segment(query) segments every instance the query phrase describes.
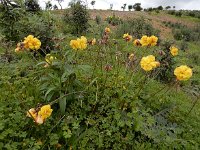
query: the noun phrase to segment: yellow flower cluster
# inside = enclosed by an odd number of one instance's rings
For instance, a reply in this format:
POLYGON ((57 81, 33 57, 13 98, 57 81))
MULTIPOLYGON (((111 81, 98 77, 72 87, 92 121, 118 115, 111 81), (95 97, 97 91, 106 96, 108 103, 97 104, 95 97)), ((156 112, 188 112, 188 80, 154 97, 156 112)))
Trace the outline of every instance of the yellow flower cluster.
POLYGON ((124 40, 128 42, 132 40, 132 36, 127 33, 123 35, 123 39, 126 39, 124 40))
POLYGON ((143 57, 140 62, 141 68, 145 70, 146 71, 150 71, 155 68, 161 65, 160 64, 158 61, 155 61, 155 56, 151 55, 148 56, 144 57, 143 57))
POLYGON ((24 46, 26 49, 37 50, 40 48, 41 44, 40 40, 33 36, 34 35, 30 35, 26 37, 25 38, 23 44, 24 42, 24 46))
POLYGON ((110 28, 106 27, 105 30, 106 33, 110 33, 111 32, 110 28))
POLYGON ((182 65, 178 67, 174 70, 174 75, 176 76, 177 80, 181 80, 179 81, 183 80, 187 80, 192 77, 192 69, 185 65, 182 65))
POLYGON ((43 106, 42 106, 38 112, 37 112, 35 108, 31 108, 27 113, 27 116, 33 118, 36 123, 39 124, 43 124, 46 119, 51 116, 53 110, 52 110, 50 105, 45 105, 43 106))
POLYGON ((178 48, 177 48, 173 46, 170 47, 170 52, 172 55, 173 56, 179 55, 178 54, 178 48))
POLYGON ((157 45, 158 38, 155 36, 154 35, 149 37, 145 35, 145 36, 142 37, 140 41, 141 45, 144 46, 153 46, 157 45))
POLYGON ((41 45, 41 41, 32 35, 28 35, 30 36, 25 37, 23 42, 17 44, 17 49, 16 47, 15 52, 23 51, 25 47, 25 49, 37 50, 40 49, 41 45))
POLYGON ((82 38, 77 38, 77 40, 71 40, 70 42, 70 46, 75 50, 79 50, 77 49, 82 50, 83 50, 87 48, 87 41, 86 37, 82 36, 80 37, 82 38))
POLYGON ((49 54, 48 53, 45 57, 45 61, 49 64, 53 64, 52 63, 56 58, 57 60, 57 58, 49 54))

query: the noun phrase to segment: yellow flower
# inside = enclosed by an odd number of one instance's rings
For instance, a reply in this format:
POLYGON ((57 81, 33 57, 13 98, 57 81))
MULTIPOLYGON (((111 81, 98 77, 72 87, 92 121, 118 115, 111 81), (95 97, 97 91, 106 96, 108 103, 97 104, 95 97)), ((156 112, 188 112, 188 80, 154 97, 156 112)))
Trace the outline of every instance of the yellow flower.
POLYGON ((96 39, 95 38, 93 39, 92 40, 91 44, 94 45, 96 44, 96 39))
POLYGON ((147 41, 149 46, 153 46, 157 45, 158 38, 156 36, 152 36, 148 38, 147 37, 147 41))
POLYGON ((79 44, 79 47, 77 47, 81 50, 83 50, 87 48, 87 40, 84 36, 80 36, 82 37, 77 39, 77 40, 79 44))
POLYGON ((41 43, 42 42, 38 39, 36 38, 34 38, 32 42, 32 43, 34 47, 33 49, 37 50, 40 49, 41 43))
POLYGON ((124 34, 123 36, 123 40, 124 38, 127 42, 132 40, 132 36, 127 33, 128 34, 124 34))
POLYGON ((141 45, 144 46, 148 46, 149 45, 148 40, 149 42, 149 37, 145 35, 145 36, 142 37, 140 41, 141 45))
POLYGON ((161 65, 160 64, 160 63, 156 61, 155 60, 155 56, 151 55, 148 56, 144 57, 143 57, 140 62, 141 68, 145 70, 146 71, 150 71, 155 68, 161 65))
POLYGON ((48 53, 45 57, 45 61, 49 64, 53 64, 51 63, 57 58, 53 56, 52 56, 49 54, 48 53))
POLYGON ((30 36, 25 37, 23 44, 24 42, 24 46, 26 49, 37 50, 40 48, 41 44, 40 40, 36 38, 35 39, 33 35, 28 35, 30 36))
POLYGON ((139 39, 135 39, 133 43, 135 46, 141 46, 140 40, 139 39))
POLYGON ((106 33, 110 33, 111 32, 110 28, 106 27, 105 30, 106 33))
POLYGON ((178 67, 174 70, 174 75, 176 76, 177 80, 187 80, 192 77, 192 69, 185 65, 182 65, 178 67))
POLYGON ((170 47, 170 52, 172 55, 173 56, 179 55, 178 54, 178 48, 177 48, 173 46, 170 47))
POLYGON ((79 47, 79 42, 76 40, 71 40, 70 43, 70 47, 71 45, 72 49, 77 50, 79 47))
POLYGON ((87 48, 87 38, 83 36, 80 37, 82 38, 77 38, 77 40, 72 40, 70 41, 70 45, 73 49, 77 50, 78 49, 83 50, 87 48))
POLYGON ((38 115, 40 115, 43 120, 44 120, 49 117, 50 117, 53 110, 52 110, 50 105, 44 105, 44 107, 43 105, 38 113, 38 115))
POLYGON ((133 61, 134 59, 134 55, 135 54, 131 53, 128 58, 129 58, 130 61, 133 61))

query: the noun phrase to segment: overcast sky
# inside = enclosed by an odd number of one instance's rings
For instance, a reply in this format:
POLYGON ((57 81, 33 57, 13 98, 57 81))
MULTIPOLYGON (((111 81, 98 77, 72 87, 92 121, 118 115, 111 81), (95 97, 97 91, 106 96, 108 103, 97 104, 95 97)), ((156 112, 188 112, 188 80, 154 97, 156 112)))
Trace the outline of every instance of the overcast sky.
MULTIPOLYGON (((120 10, 122 5, 126 3, 128 5, 134 4, 137 3, 141 3, 141 6, 144 8, 152 7, 156 7, 161 5, 165 7, 168 6, 176 6, 176 9, 183 9, 196 10, 200 10, 200 0, 94 0, 96 1, 95 5, 95 9, 109 9, 111 3, 112 5, 113 3, 113 9, 116 10, 120 10)), ((68 3, 72 0, 65 0, 62 3, 63 8, 67 8, 68 7, 68 3)), ((44 8, 45 6, 45 1, 49 1, 47 0, 39 0, 42 7, 44 8)), ((89 4, 89 8, 93 8, 92 7, 90 4, 90 2, 93 0, 87 0, 89 4)), ((56 1, 55 0, 51 0, 52 3, 57 5, 56 1)))

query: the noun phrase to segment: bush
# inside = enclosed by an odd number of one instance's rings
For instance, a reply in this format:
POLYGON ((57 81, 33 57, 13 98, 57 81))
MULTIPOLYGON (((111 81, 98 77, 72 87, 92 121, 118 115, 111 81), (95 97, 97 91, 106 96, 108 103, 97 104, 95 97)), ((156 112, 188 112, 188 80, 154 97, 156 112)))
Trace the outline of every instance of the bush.
POLYGON ((14 41, 18 41, 20 39, 18 35, 20 31, 18 30, 17 29, 16 23, 24 17, 26 12, 24 12, 26 11, 20 8, 13 8, 12 6, 8 6, 6 5, 0 4, 0 27, 2 31, 2 33, 5 37, 7 40, 14 41))
POLYGON ((77 1, 79 2, 70 3, 70 7, 71 7, 70 9, 65 11, 65 13, 64 20, 66 24, 70 25, 71 29, 71 33, 74 34, 82 34, 86 32, 89 26, 88 22, 89 16, 88 12, 85 5, 83 5, 81 1, 77 1))
POLYGON ((180 46, 180 50, 186 51, 187 49, 188 51, 188 42, 183 40, 182 42, 181 40, 180 46))
POLYGON ((115 16, 115 14, 111 15, 113 16, 108 16, 106 19, 106 21, 110 24, 114 26, 118 25, 122 23, 122 19, 118 16, 115 16))
POLYGON ((101 16, 97 15, 95 18, 96 23, 99 25, 100 24, 102 20, 101 21, 101 16))
POLYGON ((168 10, 167 13, 171 15, 175 15, 176 11, 174 10, 168 10))
POLYGON ((31 12, 36 13, 41 10, 41 9, 39 5, 37 0, 25 0, 25 7, 27 11, 31 12))
POLYGON ((181 17, 182 16, 182 12, 181 11, 177 11, 176 13, 175 11, 175 16, 181 17))
MULTIPOLYGON (((51 17, 51 14, 47 13, 44 12, 39 15, 37 14, 33 14, 29 13, 16 23, 16 30, 21 31, 18 35, 19 39, 22 39, 28 35, 32 34, 39 38, 42 43, 43 43, 41 48, 44 52, 48 53, 53 49, 54 43, 52 40, 52 39, 54 36, 55 32, 54 27, 54 23, 55 21, 53 17, 51 17)), ((16 41, 19 42, 20 42, 20 40, 16 41)))
POLYGON ((116 35, 118 38, 125 33, 128 33, 134 36, 135 38, 139 38, 143 36, 144 35, 149 35, 147 36, 154 35, 159 36, 159 31, 153 28, 153 27, 150 23, 146 22, 143 18, 136 18, 138 19, 134 19, 126 21, 125 21, 117 28, 116 35))

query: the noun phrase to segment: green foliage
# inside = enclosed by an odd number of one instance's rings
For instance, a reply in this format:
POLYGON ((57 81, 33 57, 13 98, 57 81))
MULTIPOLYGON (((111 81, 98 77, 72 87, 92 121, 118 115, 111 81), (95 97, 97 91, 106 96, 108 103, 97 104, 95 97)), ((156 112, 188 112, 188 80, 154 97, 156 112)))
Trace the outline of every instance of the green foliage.
POLYGON ((113 26, 114 26, 118 25, 122 23, 122 19, 114 14, 112 16, 108 16, 106 19, 107 22, 113 26))
POLYGON ((101 17, 102 16, 97 15, 95 18, 96 23, 99 25, 100 25, 102 20, 101 17))
POLYGON ((169 21, 170 22, 164 22, 166 21, 162 22, 166 25, 165 26, 172 28, 172 32, 175 39, 178 40, 193 41, 198 41, 200 38, 200 34, 199 34, 200 32, 199 25, 197 25, 193 27, 189 27, 180 23, 176 22, 177 23, 173 23, 169 21))
POLYGON ((7 6, 2 4, 0 4, 0 27, 2 31, 2 33, 5 37, 7 39, 12 41, 16 41, 20 39, 19 38, 18 35, 20 31, 19 32, 16 28, 16 22, 18 22, 22 17, 23 19, 25 11, 23 9, 19 8, 12 8, 11 6, 7 6))
POLYGON ((71 31, 71 33, 76 34, 82 34, 86 32, 89 26, 88 21, 89 17, 88 10, 87 10, 85 5, 83 5, 81 1, 76 1, 78 2, 74 2, 70 3, 70 7, 71 7, 70 9, 65 11, 65 13, 64 20, 66 24, 70 25, 71 31))
MULTIPOLYGON (((125 42, 122 38, 123 34, 127 32, 137 38, 141 38, 142 35, 158 35, 158 32, 147 22, 143 19, 135 19, 126 21, 117 28, 116 32, 111 28, 106 45, 99 42, 95 45, 88 45, 88 49, 79 51, 73 50, 68 46, 72 37, 65 35, 67 38, 62 42, 53 38, 60 47, 59 50, 51 52, 51 56, 57 57, 48 66, 46 60, 37 53, 37 57, 33 57, 33 52, 26 51, 14 54, 12 44, 4 40, 4 36, 0 34, 0 66, 1 70, 0 85, 0 149, 39 149, 81 149, 85 150, 92 149, 102 150, 111 149, 117 150, 126 149, 128 150, 137 149, 147 150, 152 149, 199 149, 200 143, 199 118, 200 109, 197 97, 199 93, 199 47, 198 42, 194 43, 188 42, 187 52, 181 51, 179 56, 172 58, 168 48, 175 42, 165 41, 155 47, 136 47, 131 43, 125 42), (27 110, 46 104, 50 104, 53 111, 52 115, 41 125, 37 125, 32 118, 26 117, 27 110), (190 81, 182 82, 172 82, 176 79, 173 73, 175 65, 186 63, 193 69, 193 76, 190 81), (142 57, 152 54, 156 56, 156 60, 160 60, 161 66, 150 72, 145 72, 141 68, 139 63, 142 57), (131 63, 128 57, 131 52, 135 55, 134 61, 131 63), (195 107, 191 108, 194 103, 195 107), (115 36, 115 40, 111 39, 115 36)), ((57 28, 58 33, 54 32, 54 26, 58 27, 62 27, 62 22, 58 22, 50 12, 37 14, 24 13, 23 19, 16 22, 17 36, 22 39, 28 34, 32 34, 40 39, 43 47, 55 44, 50 40, 55 36, 63 37, 61 31, 57 28), (49 39, 46 43, 44 39, 49 39)), ((179 47, 184 50, 186 46, 181 46, 184 42, 183 40, 179 47)), ((100 34, 98 34, 97 41, 102 41, 100 34)), ((103 34, 105 25, 101 25, 103 34)), ((177 29, 182 28, 181 24, 177 29)))
POLYGON ((166 83, 172 82, 173 80, 173 75, 174 77, 173 73, 174 67, 175 62, 173 57, 170 52, 170 47, 175 43, 172 41, 166 40, 161 43, 162 48, 160 49, 163 49, 158 52, 159 54, 159 58, 158 56, 159 61, 161 64, 161 65, 158 70, 158 73, 156 78, 160 81, 166 83))
POLYGON ((27 11, 31 12, 36 13, 41 10, 41 9, 39 5, 37 0, 25 0, 25 7, 27 11))
POLYGON ((45 52, 47 52, 47 53, 54 48, 54 43, 52 40, 53 37, 55 33, 54 23, 55 25, 55 18, 49 13, 45 13, 45 12, 38 15, 39 14, 33 14, 29 13, 16 23, 15 22, 16 27, 15 27, 17 31, 22 31, 24 32, 19 32, 18 37, 18 41, 15 42, 18 42, 24 39, 24 37, 25 37, 31 34, 32 35, 34 35, 39 38, 42 43, 41 49, 45 52))
POLYGON ((119 38, 120 37, 125 33, 128 33, 134 36, 134 37, 139 39, 140 38, 144 35, 152 36, 151 35, 159 36, 159 32, 156 28, 155 30, 152 25, 144 20, 143 18, 136 18, 138 19, 133 19, 125 21, 119 26, 116 32, 116 36, 119 38))
POLYGON ((2 33, 8 41, 13 41, 16 43, 21 41, 27 36, 31 34, 34 35, 40 39, 43 44, 42 47, 43 50, 49 52, 49 48, 46 50, 47 47, 53 48, 52 47, 54 43, 50 41, 53 35, 54 29, 54 25, 53 27, 54 20, 50 13, 40 12, 40 14, 37 9, 36 11, 34 6, 33 5, 34 10, 30 10, 31 12, 22 8, 13 8, 10 6, 12 8, 8 8, 4 5, 2 5, 0 9, 1 11, 0 16, 1 20, 0 23, 0 27, 2 31, 2 33), (38 12, 38 13, 32 13, 32 11, 37 12, 38 12))
POLYGON ((133 5, 133 9, 136 11, 140 11, 144 8, 141 7, 141 3, 136 3, 133 5))

